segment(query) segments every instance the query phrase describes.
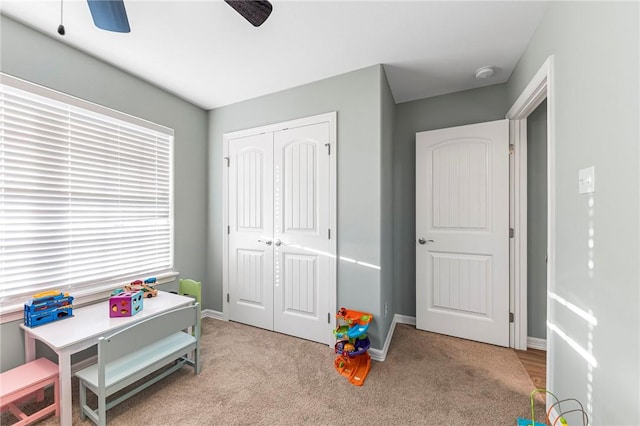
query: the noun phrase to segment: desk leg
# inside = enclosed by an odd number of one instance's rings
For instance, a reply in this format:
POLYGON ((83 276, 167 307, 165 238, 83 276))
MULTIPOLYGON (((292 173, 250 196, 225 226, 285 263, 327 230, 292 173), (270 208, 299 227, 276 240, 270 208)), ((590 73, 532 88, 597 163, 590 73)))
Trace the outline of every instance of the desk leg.
POLYGON ((29 334, 25 333, 25 363, 28 362, 32 361, 36 359, 36 343, 35 339, 31 336, 29 334))
POLYGON ((60 398, 60 424, 63 426, 72 426, 72 398, 71 375, 71 354, 65 351, 58 353, 59 374, 60 398))

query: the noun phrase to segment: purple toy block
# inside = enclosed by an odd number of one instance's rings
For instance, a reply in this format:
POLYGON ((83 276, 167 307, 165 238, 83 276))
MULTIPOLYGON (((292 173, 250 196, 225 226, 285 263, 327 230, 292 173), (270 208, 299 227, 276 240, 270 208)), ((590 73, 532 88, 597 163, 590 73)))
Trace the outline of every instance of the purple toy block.
POLYGON ((109 301, 110 311, 110 317, 129 317, 134 315, 143 309, 143 291, 126 291, 110 297, 109 301))

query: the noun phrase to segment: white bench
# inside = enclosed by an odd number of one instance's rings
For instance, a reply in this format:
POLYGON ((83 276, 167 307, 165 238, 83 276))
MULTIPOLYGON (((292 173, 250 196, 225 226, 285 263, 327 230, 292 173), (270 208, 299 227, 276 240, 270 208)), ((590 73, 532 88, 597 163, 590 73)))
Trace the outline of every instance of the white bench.
POLYGON ((181 368, 186 364, 193 366, 196 375, 200 373, 199 352, 199 339, 200 333, 198 317, 198 303, 158 315, 144 320, 106 337, 101 337, 98 342, 98 363, 81 370, 74 374, 79 378, 80 391, 81 419, 88 417, 99 426, 106 426, 106 411, 181 368), (107 403, 107 397, 129 386, 148 375, 174 362, 171 367, 107 403), (98 406, 95 410, 87 405, 86 391, 88 387, 98 398, 98 406), (184 331, 190 328, 196 329, 193 334, 184 331), (194 357, 188 358, 192 352, 194 357))

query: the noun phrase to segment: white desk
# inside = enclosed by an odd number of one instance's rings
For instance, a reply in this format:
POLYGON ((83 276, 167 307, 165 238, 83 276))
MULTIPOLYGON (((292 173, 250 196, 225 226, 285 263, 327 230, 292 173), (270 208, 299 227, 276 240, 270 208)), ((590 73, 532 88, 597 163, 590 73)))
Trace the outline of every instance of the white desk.
POLYGON ((109 335, 116 331, 136 322, 179 307, 186 306, 195 302, 193 298, 166 292, 160 291, 157 297, 144 299, 143 304, 143 310, 131 317, 110 318, 108 300, 73 310, 73 317, 32 328, 21 325, 25 333, 25 362, 36 360, 36 340, 42 341, 57 353, 58 359, 60 386, 60 423, 64 426, 72 426, 71 355, 97 344, 99 337, 109 335))

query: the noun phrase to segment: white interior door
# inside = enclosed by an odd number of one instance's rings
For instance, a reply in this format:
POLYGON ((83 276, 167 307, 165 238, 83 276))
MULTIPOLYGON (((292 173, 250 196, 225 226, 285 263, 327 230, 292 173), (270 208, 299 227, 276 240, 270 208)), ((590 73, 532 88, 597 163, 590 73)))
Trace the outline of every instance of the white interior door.
POLYGON ((509 163, 508 140, 508 119, 492 122, 417 133, 416 144, 416 322, 419 329, 505 346, 509 345, 509 293, 508 270, 509 242, 508 167, 509 163))
POLYGON ((329 344, 334 321, 336 287, 335 282, 336 255, 335 232, 335 154, 331 155, 331 147, 335 147, 335 112, 263 128, 255 129, 224 135, 228 161, 225 175, 227 228, 224 279, 224 287, 227 293, 226 311, 228 319, 315 341, 329 344))
POLYGON ((228 270, 230 287, 228 292, 229 318, 232 320, 272 330, 273 326, 273 155, 273 135, 264 133, 233 139, 228 142, 229 162, 234 167, 229 167, 228 184, 229 229, 228 242, 228 270))
POLYGON ((276 131, 274 135, 274 169, 275 173, 274 198, 274 254, 275 262, 274 329, 280 332, 328 344, 330 336, 328 324, 329 304, 329 277, 331 254, 329 230, 330 226, 330 171, 328 142, 330 133, 329 122, 276 131))

